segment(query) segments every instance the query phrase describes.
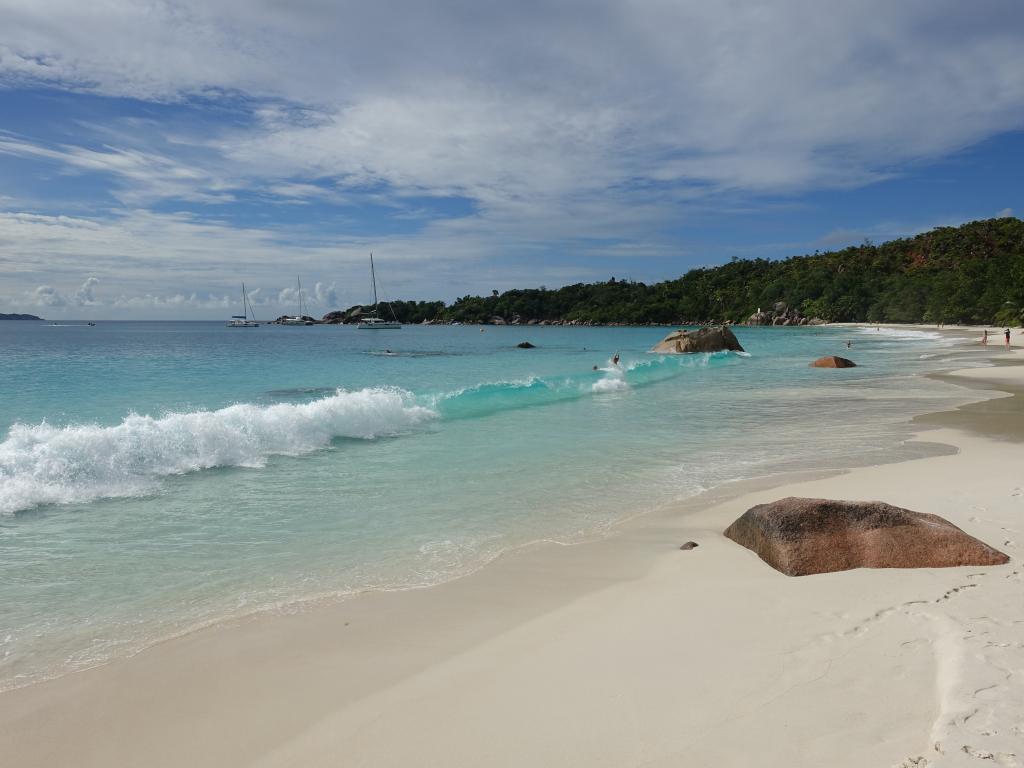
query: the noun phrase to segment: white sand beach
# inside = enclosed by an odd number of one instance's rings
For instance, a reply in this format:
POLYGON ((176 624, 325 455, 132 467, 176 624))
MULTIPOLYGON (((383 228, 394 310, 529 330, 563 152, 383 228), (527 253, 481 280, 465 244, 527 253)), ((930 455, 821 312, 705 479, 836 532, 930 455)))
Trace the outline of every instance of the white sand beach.
MULTIPOLYGON (((161 644, 128 659, 0 695, 0 764, 12 766, 559 766, 846 767, 1024 765, 1024 473, 1024 428, 992 437, 972 412, 954 428, 924 421, 917 442, 936 446, 926 458, 859 468, 830 476, 763 480, 626 522, 605 537, 569 547, 542 543, 508 554, 471 576, 427 590, 370 594, 342 603, 227 622, 161 644), (981 568, 858 570, 790 579, 721 535, 727 525, 751 506, 788 495, 881 501, 942 516, 1011 557, 1009 565, 981 568), (686 540, 698 541, 698 549, 679 551, 686 540)), ((990 387, 977 398, 1000 404, 1000 421, 1024 426, 1023 381, 1019 334, 1013 351, 988 350, 1000 366, 957 371, 949 379, 990 387)))

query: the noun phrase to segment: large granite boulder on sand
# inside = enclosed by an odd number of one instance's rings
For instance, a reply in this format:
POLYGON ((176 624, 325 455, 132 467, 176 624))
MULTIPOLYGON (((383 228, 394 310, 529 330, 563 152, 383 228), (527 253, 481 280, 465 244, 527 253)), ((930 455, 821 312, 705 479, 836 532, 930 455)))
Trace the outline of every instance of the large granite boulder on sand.
POLYGON ((682 330, 673 331, 649 351, 657 353, 680 354, 725 351, 744 351, 732 331, 725 325, 715 327, 705 327, 693 332, 682 330))
POLYGON ((790 497, 751 508, 726 529, 725 536, 758 554, 765 562, 786 575, 795 576, 860 568, 925 568, 997 565, 1009 562, 1006 555, 974 538, 940 516, 910 511, 880 502, 862 502, 790 497))
POLYGON ((809 364, 809 367, 828 368, 847 368, 856 367, 856 363, 846 358, 835 356, 826 356, 820 358, 809 364))

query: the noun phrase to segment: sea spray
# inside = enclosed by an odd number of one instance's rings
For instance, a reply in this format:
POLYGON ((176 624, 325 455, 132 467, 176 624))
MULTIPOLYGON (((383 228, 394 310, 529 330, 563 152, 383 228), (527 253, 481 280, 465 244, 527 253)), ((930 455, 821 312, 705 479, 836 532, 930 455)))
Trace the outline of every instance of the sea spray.
POLYGON ((9 514, 44 504, 82 503, 101 498, 134 496, 156 490, 160 478, 216 467, 261 467, 272 455, 299 455, 326 447, 336 437, 366 439, 397 434, 436 417, 435 411, 414 402, 412 396, 403 390, 375 388, 352 392, 338 391, 333 395, 301 404, 282 403, 266 406, 239 404, 217 410, 169 414, 159 417, 131 414, 116 426, 86 425, 54 426, 46 423, 30 426, 15 423, 0 446, 0 514, 9 514))

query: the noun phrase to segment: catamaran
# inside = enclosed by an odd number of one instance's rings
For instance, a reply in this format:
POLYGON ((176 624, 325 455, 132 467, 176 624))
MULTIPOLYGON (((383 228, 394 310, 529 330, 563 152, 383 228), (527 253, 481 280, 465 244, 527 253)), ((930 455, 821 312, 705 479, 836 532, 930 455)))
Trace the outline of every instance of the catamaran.
POLYGON ((314 321, 306 319, 306 309, 304 305, 302 288, 301 287, 301 280, 297 277, 298 309, 298 315, 294 316, 285 316, 279 322, 283 325, 301 325, 310 326, 314 325, 314 321))
POLYGON ((251 304, 248 299, 245 287, 243 282, 242 286, 243 314, 242 316, 233 315, 231 320, 226 326, 230 328, 246 328, 259 327, 259 323, 255 319, 251 304), (253 317, 249 319, 250 312, 253 317))
POLYGON ((401 325, 397 320, 392 309, 392 320, 388 321, 378 316, 378 299, 373 258, 372 253, 370 255, 371 277, 373 289, 374 309, 372 313, 362 318, 361 322, 357 325, 357 329, 401 329, 401 325))

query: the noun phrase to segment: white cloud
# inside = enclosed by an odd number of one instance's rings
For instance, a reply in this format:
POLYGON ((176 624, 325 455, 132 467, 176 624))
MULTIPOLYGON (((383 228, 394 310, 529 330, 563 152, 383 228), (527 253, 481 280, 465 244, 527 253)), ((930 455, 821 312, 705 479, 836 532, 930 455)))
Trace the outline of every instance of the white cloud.
POLYGON ((232 305, 232 298, 226 295, 218 296, 210 294, 203 296, 193 293, 189 295, 180 294, 164 295, 155 295, 147 293, 143 295, 129 296, 120 296, 113 301, 112 306, 121 309, 184 309, 207 309, 228 310, 232 305))
MULTIPOLYGON (((589 269, 565 266, 552 259, 540 266, 498 262, 497 255, 517 252, 500 229, 487 236, 455 225, 431 226, 423 233, 372 238, 352 237, 304 243, 297 234, 273 228, 240 228, 186 214, 162 214, 136 210, 105 220, 18 213, 0 213, 0 267, 6 275, 4 285, 12 294, 6 303, 12 307, 36 305, 34 276, 49 273, 60 275, 66 290, 72 293, 99 285, 88 281, 101 274, 105 293, 119 298, 92 306, 131 310, 159 309, 172 318, 175 305, 202 311, 196 316, 215 317, 220 306, 238 306, 243 279, 254 304, 293 314, 297 303, 293 274, 302 277, 306 302, 326 310, 369 301, 369 252, 372 248, 378 258, 378 277, 384 296, 392 298, 433 298, 537 284, 557 285, 568 279, 588 279, 589 269)), ((607 277, 602 270, 591 275, 607 277)))
POLYGON ((34 306, 43 307, 63 307, 68 304, 67 300, 58 290, 51 286, 47 285, 41 285, 28 294, 29 304, 34 306))
POLYGON ((335 307, 338 303, 338 298, 335 283, 327 284, 318 281, 314 286, 313 299, 316 303, 324 306, 335 307))
POLYGON ((114 193, 125 203, 136 203, 169 198, 176 198, 200 202, 228 202, 233 199, 227 188, 227 183, 202 170, 161 155, 136 149, 119 149, 111 147, 96 150, 78 146, 65 145, 51 147, 0 134, 0 154, 37 159, 58 163, 68 172, 92 172, 108 174, 121 183, 114 193))
MULTIPOLYGON (((13 83, 38 80, 105 93, 159 101, 224 89, 277 100, 260 109, 260 130, 209 139, 245 172, 278 179, 275 193, 298 198, 319 193, 302 179, 331 177, 346 185, 383 181, 404 192, 467 193, 487 206, 529 195, 549 200, 603 191, 637 178, 759 190, 859 184, 890 172, 892 164, 946 152, 1020 124, 1024 115, 1024 45, 1019 4, 1010 0, 987 0, 981 9, 951 0, 871 1, 827 7, 810 0, 711 3, 646 0, 534 3, 527 9, 482 1, 470 16, 460 2, 318 3, 280 5, 270 0, 189 0, 172 4, 134 0, 101 15, 73 0, 7 0, 0 52, 0 76, 13 83)), ((203 170, 167 159, 112 149, 103 153, 63 150, 67 162, 120 174, 154 176, 172 188, 203 170)))
MULTIPOLYGON (((242 278, 265 305, 295 306, 281 266, 312 284, 310 302, 330 307, 366 301, 366 252, 383 254, 389 295, 427 297, 522 284, 557 284, 567 265, 537 262, 540 251, 584 253, 595 261, 679 253, 679 239, 665 233, 695 214, 771 194, 863 185, 1024 124, 1024 28, 1019 0, 912 0, 822 4, 816 1, 566 0, 522 4, 479 1, 470 14, 461 0, 281 3, 274 0, 121 0, 99 11, 76 0, 1 0, 0 86, 44 85, 153 102, 184 102, 210 116, 234 109, 230 118, 194 126, 161 123, 159 116, 81 125, 82 137, 60 143, 0 132, 0 153, 54 165, 64 173, 104 175, 121 208, 72 217, 0 214, 0 269, 21 297, 43 283, 68 288, 96 275, 110 295, 145 297, 155 306, 234 295, 242 278), (373 202, 423 226, 411 234, 326 236, 276 222, 241 224, 144 209, 157 201, 230 202, 246 195, 295 207, 373 202), (470 213, 449 219, 423 210, 421 197, 468 199, 470 213), (155 277, 168 284, 166 296, 151 293, 155 277)), ((591 267, 576 266, 568 279, 585 279, 591 267)))
POLYGON ((1004 218, 1013 217, 1014 213, 1012 208, 1007 207, 1003 209, 996 213, 995 218, 1004 218))
POLYGON ((94 287, 99 284, 99 280, 95 277, 89 276, 78 289, 75 294, 75 303, 80 306, 91 306, 101 304, 97 300, 94 293, 94 287))

